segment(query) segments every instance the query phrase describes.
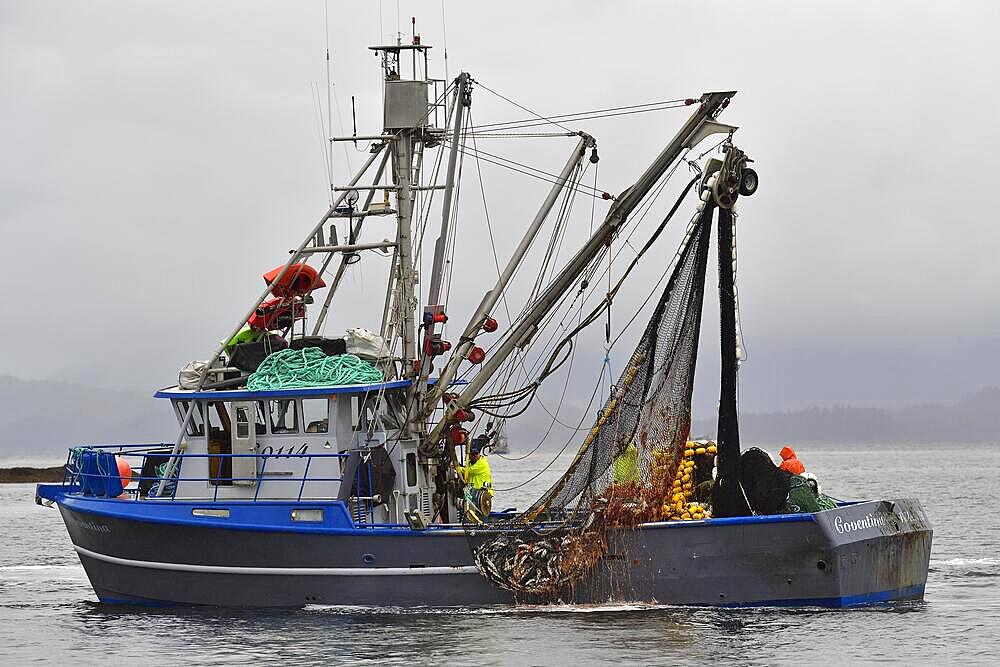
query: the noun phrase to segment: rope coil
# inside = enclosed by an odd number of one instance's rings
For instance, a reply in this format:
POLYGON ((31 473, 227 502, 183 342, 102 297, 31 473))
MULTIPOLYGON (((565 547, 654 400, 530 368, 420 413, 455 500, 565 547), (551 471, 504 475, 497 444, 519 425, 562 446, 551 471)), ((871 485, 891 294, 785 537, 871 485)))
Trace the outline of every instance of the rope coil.
POLYGON ((352 354, 328 356, 319 348, 310 347, 300 350, 287 349, 271 353, 247 380, 247 390, 252 391, 259 391, 358 384, 372 384, 381 382, 385 379, 383 373, 370 363, 352 354))

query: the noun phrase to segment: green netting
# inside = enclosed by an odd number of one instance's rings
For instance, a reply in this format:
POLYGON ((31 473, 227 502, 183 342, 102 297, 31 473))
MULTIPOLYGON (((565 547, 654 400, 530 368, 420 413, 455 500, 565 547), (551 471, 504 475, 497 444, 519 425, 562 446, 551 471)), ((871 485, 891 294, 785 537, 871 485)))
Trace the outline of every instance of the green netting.
POLYGON ((384 380, 383 373, 370 363, 350 354, 327 356, 320 348, 310 347, 299 350, 286 349, 270 354, 247 380, 247 390, 258 391, 340 385, 380 383, 384 380))

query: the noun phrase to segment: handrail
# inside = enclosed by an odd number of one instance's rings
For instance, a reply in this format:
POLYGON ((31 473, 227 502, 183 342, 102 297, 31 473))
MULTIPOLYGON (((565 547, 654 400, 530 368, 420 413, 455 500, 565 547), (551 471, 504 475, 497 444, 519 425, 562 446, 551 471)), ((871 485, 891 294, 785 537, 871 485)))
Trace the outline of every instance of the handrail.
POLYGON ((144 502, 173 501, 214 503, 247 502, 312 502, 336 500, 339 496, 347 501, 347 513, 355 527, 378 527, 384 524, 376 522, 374 495, 362 495, 362 475, 367 473, 369 494, 373 483, 371 470, 363 471, 360 464, 350 479, 340 476, 324 476, 312 466, 313 459, 334 459, 344 462, 357 452, 319 453, 297 452, 257 453, 182 453, 176 455, 173 468, 169 475, 161 474, 159 461, 154 459, 152 467, 155 474, 142 474, 142 468, 148 467, 148 456, 164 458, 170 455, 169 443, 133 445, 105 445, 70 448, 64 468, 63 486, 70 488, 65 492, 105 499, 110 495, 100 490, 108 488, 108 480, 120 481, 117 465, 100 463, 97 470, 83 471, 82 455, 87 452, 111 454, 131 461, 132 475, 122 487, 120 495, 113 497, 124 502, 144 502), (262 460, 254 476, 233 476, 231 465, 227 476, 223 474, 225 460, 253 458, 262 460), (353 481, 352 492, 345 499, 338 490, 320 498, 306 497, 307 484, 342 484, 353 481), (217 465, 214 470, 210 467, 207 476, 182 476, 185 459, 208 459, 217 465), (269 474, 269 463, 273 458, 294 461, 305 460, 304 469, 269 474), (202 483, 215 487, 203 496, 188 496, 189 483, 202 483), (220 495, 220 487, 230 487, 234 485, 246 489, 247 496, 220 495), (141 459, 141 468, 132 465, 136 459, 141 459), (178 490, 186 491, 179 499, 178 490))
MULTIPOLYGON (((130 495, 132 500, 139 501, 145 499, 176 500, 178 482, 206 482, 215 487, 210 498, 193 498, 215 503, 219 501, 219 489, 235 482, 250 482, 255 487, 252 500, 258 501, 264 482, 283 483, 298 483, 298 491, 294 498, 295 502, 302 501, 307 483, 345 482, 342 476, 330 477, 310 475, 311 460, 317 458, 346 460, 350 453, 313 453, 282 452, 276 453, 185 453, 175 456, 178 463, 172 475, 133 474, 123 487, 122 495, 130 495), (253 458, 263 460, 259 472, 253 476, 224 476, 222 472, 224 459, 253 458), (184 459, 209 459, 219 462, 216 474, 205 477, 179 477, 178 472, 183 466, 184 459), (306 464, 302 474, 277 477, 267 476, 267 464, 270 459, 306 459, 306 464), (159 487, 161 481, 172 487, 170 493, 162 496, 149 496, 148 493, 159 487), (144 482, 152 482, 144 496, 141 491, 144 482)), ((144 463, 147 456, 163 456, 170 453, 162 448, 170 444, 150 445, 109 445, 72 448, 68 454, 64 467, 63 486, 83 486, 83 481, 112 479, 118 477, 118 470, 85 472, 78 465, 77 455, 85 451, 104 452, 129 457, 142 457, 144 463)), ((223 498, 222 500, 239 500, 239 498, 223 498)))

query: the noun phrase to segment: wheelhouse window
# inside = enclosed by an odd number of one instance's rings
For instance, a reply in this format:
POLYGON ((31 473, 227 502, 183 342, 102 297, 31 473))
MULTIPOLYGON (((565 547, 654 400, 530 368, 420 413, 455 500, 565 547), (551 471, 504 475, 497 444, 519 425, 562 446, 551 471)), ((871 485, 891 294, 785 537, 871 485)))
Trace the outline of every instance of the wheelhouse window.
POLYGON ((402 428, 405 421, 405 394, 403 390, 390 390, 382 392, 373 392, 366 395, 351 396, 352 414, 352 427, 355 432, 363 431, 372 432, 402 428))
POLYGON ((266 434, 267 430, 266 415, 267 409, 264 401, 256 401, 255 420, 255 429, 257 435, 261 435, 266 434))
POLYGON ((306 433, 325 433, 329 432, 329 415, 330 403, 328 398, 304 398, 302 401, 303 420, 306 425, 306 433))
MULTIPOLYGON (((202 436, 205 434, 202 410, 202 405, 197 405, 192 415, 187 427, 187 434, 190 436, 202 436)), ((179 421, 182 423, 190 406, 190 401, 182 400, 176 401, 175 406, 178 416, 179 421)))
POLYGON ((228 437, 232 429, 227 406, 224 402, 209 402, 206 406, 206 413, 209 426, 209 430, 210 436, 228 437))
POLYGON ((269 402, 271 434, 282 434, 297 433, 299 429, 298 422, 297 402, 293 399, 278 399, 269 402))

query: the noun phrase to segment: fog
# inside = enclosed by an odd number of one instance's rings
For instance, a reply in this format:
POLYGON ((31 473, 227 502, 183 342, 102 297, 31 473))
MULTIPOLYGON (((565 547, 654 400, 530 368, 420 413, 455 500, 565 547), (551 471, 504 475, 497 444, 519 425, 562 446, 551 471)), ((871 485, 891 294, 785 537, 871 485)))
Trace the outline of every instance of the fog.
MULTIPOLYGON (((1000 7, 996 3, 840 2, 565 2, 447 3, 427 2, 399 2, 398 29, 409 39, 411 15, 424 42, 433 45, 432 74, 450 77, 466 69, 477 80, 472 109, 475 124, 526 117, 490 89, 546 115, 697 96, 710 89, 740 91, 720 120, 740 126, 734 140, 756 160, 761 190, 739 202, 739 278, 743 329, 751 357, 741 371, 740 399, 744 409, 773 411, 832 404, 887 406, 950 400, 999 381, 1000 311, 998 305, 1000 233, 991 202, 1000 137, 996 74, 1000 7)), ((323 3, 66 3, 23 0, 0 3, 0 256, 9 284, 2 302, 2 374, 149 391, 174 382, 180 365, 209 354, 263 288, 260 274, 283 262, 329 204, 316 91, 325 109, 325 26, 331 39, 335 133, 351 133, 351 95, 355 98, 359 134, 381 131, 380 70, 367 45, 392 39, 398 25, 396 2, 332 2, 326 24, 323 3)), ((597 186, 614 194, 629 186, 687 117, 688 109, 573 123, 599 141, 597 186)), ((475 164, 465 158, 449 313, 462 323, 496 275, 475 164)), ((501 263, 506 260, 549 185, 483 162, 481 172, 501 263)), ((379 327, 388 261, 370 253, 349 272, 326 330, 333 335, 350 326, 379 327)), ((692 199, 613 305, 612 327, 624 326, 659 278, 694 204, 692 199)), ((480 147, 554 173, 574 145, 570 138, 499 139, 480 147)), ((567 399, 571 412, 586 404, 605 355, 603 321, 580 340, 567 399)), ((715 405, 716 303, 709 290, 696 406, 707 412, 715 405)), ((563 245, 562 260, 588 236, 593 214, 600 221, 608 203, 578 198, 563 245)), ((689 174, 683 166, 632 238, 636 248, 668 208, 689 174)), ((346 143, 334 152, 334 180, 345 183, 366 154, 346 143)), ((530 287, 540 255, 535 252, 511 292, 511 312, 530 287)), ((389 222, 366 222, 366 241, 393 236, 389 222)), ((628 335, 609 355, 616 374, 631 350, 628 335)), ((564 377, 542 392, 550 407, 558 403, 564 377)), ((617 277, 633 254, 626 250, 611 269, 617 277)), ((440 222, 432 216, 428 240, 440 222)))

